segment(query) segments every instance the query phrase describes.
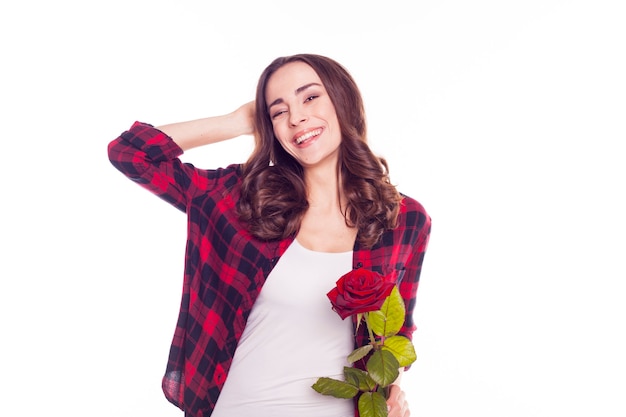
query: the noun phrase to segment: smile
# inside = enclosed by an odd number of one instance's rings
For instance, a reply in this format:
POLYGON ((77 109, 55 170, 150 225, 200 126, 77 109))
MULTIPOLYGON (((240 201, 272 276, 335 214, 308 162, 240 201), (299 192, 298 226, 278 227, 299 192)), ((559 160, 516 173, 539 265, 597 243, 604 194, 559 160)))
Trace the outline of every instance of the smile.
POLYGON ((322 129, 320 128, 321 129, 316 129, 312 131, 303 134, 295 138, 295 143, 299 145, 313 137, 320 135, 322 133, 322 129))

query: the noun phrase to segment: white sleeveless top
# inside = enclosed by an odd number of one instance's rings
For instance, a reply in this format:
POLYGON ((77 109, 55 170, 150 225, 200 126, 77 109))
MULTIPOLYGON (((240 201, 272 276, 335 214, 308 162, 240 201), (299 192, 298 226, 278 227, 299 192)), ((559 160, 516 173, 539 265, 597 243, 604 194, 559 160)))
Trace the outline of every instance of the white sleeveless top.
POLYGON ((343 366, 349 366, 346 359, 353 349, 352 320, 348 319, 343 320, 334 312, 326 295, 334 286, 339 277, 351 269, 353 252, 327 253, 311 251, 294 240, 271 272, 254 305, 235 353, 231 368, 213 413, 211 417, 354 417, 354 408, 352 399, 339 399, 317 393, 311 387, 319 377, 325 376, 343 380, 343 366))

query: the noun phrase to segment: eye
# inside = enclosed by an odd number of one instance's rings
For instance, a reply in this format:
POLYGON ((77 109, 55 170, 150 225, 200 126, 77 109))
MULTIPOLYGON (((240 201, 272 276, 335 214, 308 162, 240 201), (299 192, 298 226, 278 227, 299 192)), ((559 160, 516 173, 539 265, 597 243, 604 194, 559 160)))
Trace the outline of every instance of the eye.
POLYGON ((308 102, 313 100, 319 97, 318 95, 312 95, 308 96, 305 100, 305 102, 308 102))
POLYGON ((286 113, 286 110, 278 110, 271 115, 271 119, 275 119, 286 113))

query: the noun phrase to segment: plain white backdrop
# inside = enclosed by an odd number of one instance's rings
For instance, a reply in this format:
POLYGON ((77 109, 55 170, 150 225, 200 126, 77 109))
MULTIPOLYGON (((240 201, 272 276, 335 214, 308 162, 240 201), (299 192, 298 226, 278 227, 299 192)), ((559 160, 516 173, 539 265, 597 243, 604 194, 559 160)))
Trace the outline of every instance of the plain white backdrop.
MULTIPOLYGON (((626 9, 621 0, 462 1, 458 0, 377 2, 369 1, 125 1, 85 2, 61 0, 4 3, 0 7, 2 158, 0 321, 2 336, 0 414, 4 416, 183 416, 161 393, 160 384, 177 315, 181 287, 185 236, 185 216, 121 176, 107 161, 106 145, 136 120, 160 124, 225 113, 252 99, 258 75, 274 57, 302 52, 325 54, 346 65, 360 86, 367 106, 371 147, 389 160, 393 183, 424 204, 434 220, 418 298, 416 344, 418 360, 403 381, 414 416, 548 417, 570 415, 626 416, 625 303, 625 169, 623 144, 626 137, 626 9)), ((188 153, 183 158, 207 169, 246 160, 252 139, 241 138, 188 153)))

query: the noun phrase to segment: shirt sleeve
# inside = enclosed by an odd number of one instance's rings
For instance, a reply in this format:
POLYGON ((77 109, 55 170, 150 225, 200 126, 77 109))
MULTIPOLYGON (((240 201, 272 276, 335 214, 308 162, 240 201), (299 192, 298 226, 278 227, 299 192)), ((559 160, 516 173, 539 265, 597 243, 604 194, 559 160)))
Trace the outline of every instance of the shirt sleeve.
POLYGON ((148 124, 139 122, 135 122, 130 129, 108 144, 108 156, 112 164, 124 175, 182 211, 186 211, 187 203, 194 195, 198 184, 203 184, 205 189, 208 181, 207 177, 201 178, 201 173, 191 165, 182 163, 179 158, 184 152, 168 135, 148 124))
POLYGON ((413 315, 416 303, 416 296, 423 262, 429 240, 431 227, 431 218, 420 204, 413 200, 405 199, 407 203, 407 210, 406 214, 407 222, 411 222, 406 226, 413 230, 414 241, 411 245, 411 250, 405 265, 403 276, 398 285, 399 291, 405 301, 406 309, 406 315, 405 322, 399 333, 399 334, 412 339, 412 335, 416 328, 414 321, 413 315))
MULTIPOLYGON (((384 233, 376 247, 371 250, 355 250, 354 268, 362 267, 374 270, 386 276, 394 279, 405 304, 406 310, 405 321, 397 334, 412 340, 416 328, 413 316, 416 304, 416 297, 424 258, 429 241, 431 226, 431 218, 420 203, 408 197, 404 196, 401 204, 399 222, 397 227, 384 233)), ((355 348, 365 345, 369 342, 366 326, 361 326, 355 334, 355 348)), ((364 361, 360 361, 354 365, 363 369, 364 361)), ((353 322, 356 327, 356 318, 353 316, 353 322)))

